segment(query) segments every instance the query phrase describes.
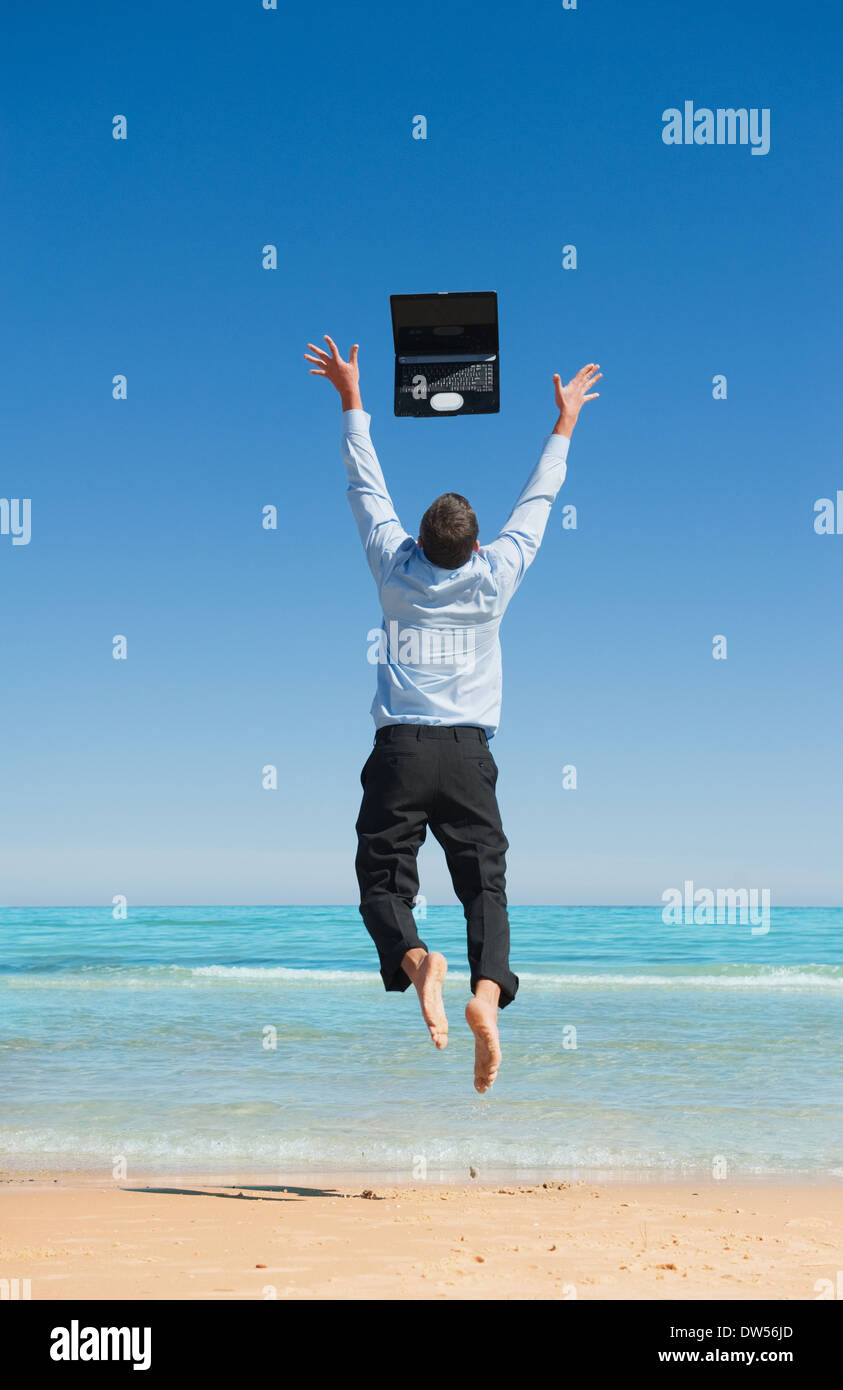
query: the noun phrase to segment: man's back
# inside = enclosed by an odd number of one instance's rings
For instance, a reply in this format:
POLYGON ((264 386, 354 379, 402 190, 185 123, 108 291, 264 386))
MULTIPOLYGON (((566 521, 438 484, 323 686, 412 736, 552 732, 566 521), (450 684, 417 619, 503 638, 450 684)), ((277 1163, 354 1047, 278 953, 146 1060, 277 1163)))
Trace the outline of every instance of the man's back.
POLYGON ((552 503, 565 477, 568 437, 553 433, 546 440, 537 465, 497 540, 472 552, 467 562, 453 570, 433 564, 397 519, 370 436, 368 412, 354 409, 343 412, 343 453, 348 479, 349 498, 382 604, 382 629, 370 632, 369 659, 378 666, 377 688, 371 711, 378 729, 389 722, 480 726, 491 739, 499 726, 502 684, 499 628, 502 615, 541 543, 552 503))

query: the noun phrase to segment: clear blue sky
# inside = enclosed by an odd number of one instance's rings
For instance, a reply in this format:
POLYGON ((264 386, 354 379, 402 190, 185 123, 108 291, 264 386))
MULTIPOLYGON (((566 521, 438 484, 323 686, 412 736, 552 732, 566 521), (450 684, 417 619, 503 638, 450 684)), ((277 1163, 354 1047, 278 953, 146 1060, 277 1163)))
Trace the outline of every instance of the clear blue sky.
MULTIPOLYGON (((2 496, 32 498, 32 542, 16 547, 0 535, 3 770, 0 800, 0 902, 260 902, 355 902, 353 823, 372 732, 366 634, 381 616, 344 493, 337 398, 301 361, 306 340, 359 341, 364 403, 400 516, 411 531, 434 495, 456 489, 474 501, 484 541, 494 538, 554 422, 551 376, 599 360, 605 375, 573 438, 567 479, 539 556, 504 620, 504 720, 495 742, 514 902, 648 902, 690 877, 700 886, 770 886, 774 903, 841 903, 841 536, 815 535, 813 504, 843 485, 832 411, 839 371, 838 12, 832 3, 603 3, 418 7, 236 3, 135 3, 19 6, 5 17, 2 69, 2 496), (389 293, 494 288, 500 297, 502 410, 499 416, 427 421, 393 419, 389 293), (708 106, 771 108, 771 152, 753 157, 748 146, 670 147, 661 142, 663 109, 708 106), (261 790, 261 767, 278 765, 279 791, 261 790), (561 503, 577 505, 579 529, 562 530, 561 503), (261 529, 261 508, 278 505, 279 531, 261 529), (110 398, 115 373, 128 375, 128 401, 110 398), (265 243, 278 245, 279 269, 260 268, 265 243), (128 636, 128 661, 112 660, 112 636, 128 636), (713 635, 727 635, 728 660, 712 660, 713 635), (562 246, 577 245, 578 270, 562 269, 562 246), (577 765, 579 789, 562 790, 564 765, 577 765), (128 140, 111 139, 116 113, 128 117, 128 140), (410 137, 415 115, 428 117, 428 140, 410 137), (711 398, 716 373, 728 377, 728 399, 711 398)), ((422 851, 422 889, 432 901, 453 901, 437 845, 422 851)))

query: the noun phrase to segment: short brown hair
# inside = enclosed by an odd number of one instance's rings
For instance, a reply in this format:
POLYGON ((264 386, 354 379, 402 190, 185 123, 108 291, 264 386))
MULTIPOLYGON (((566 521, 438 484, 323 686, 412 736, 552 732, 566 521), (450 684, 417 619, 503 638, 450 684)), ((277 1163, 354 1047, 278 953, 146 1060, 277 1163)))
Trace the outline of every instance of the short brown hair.
POLYGON ((446 569, 457 569, 468 561, 478 537, 478 524, 475 512, 465 497, 455 493, 446 493, 437 498, 426 511, 421 521, 420 540, 425 557, 433 564, 446 569))

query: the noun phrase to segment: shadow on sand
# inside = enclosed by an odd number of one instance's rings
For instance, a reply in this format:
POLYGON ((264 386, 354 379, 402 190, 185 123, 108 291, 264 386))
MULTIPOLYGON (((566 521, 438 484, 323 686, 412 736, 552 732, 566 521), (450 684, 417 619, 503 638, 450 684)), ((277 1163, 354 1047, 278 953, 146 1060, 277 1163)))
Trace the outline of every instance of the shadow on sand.
POLYGON ((216 1188, 212 1187, 196 1189, 180 1187, 153 1187, 149 1186, 124 1188, 123 1191, 170 1195, 200 1195, 232 1199, 286 1201, 311 1197, 330 1197, 348 1199, 384 1200, 368 1188, 361 1192, 349 1193, 334 1189, 288 1186, 259 1186, 237 1185, 230 1188, 216 1188), (279 1194, 277 1195, 252 1195, 250 1194, 279 1194))

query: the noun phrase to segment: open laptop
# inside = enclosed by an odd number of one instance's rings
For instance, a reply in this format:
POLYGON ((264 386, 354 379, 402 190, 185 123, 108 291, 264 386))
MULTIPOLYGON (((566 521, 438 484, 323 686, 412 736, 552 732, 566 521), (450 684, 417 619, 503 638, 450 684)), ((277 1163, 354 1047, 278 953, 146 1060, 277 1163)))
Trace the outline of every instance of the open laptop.
POLYGON ((394 412, 396 416, 427 417, 499 412, 499 376, 497 296, 495 292, 432 293, 390 295, 395 354, 394 412))

